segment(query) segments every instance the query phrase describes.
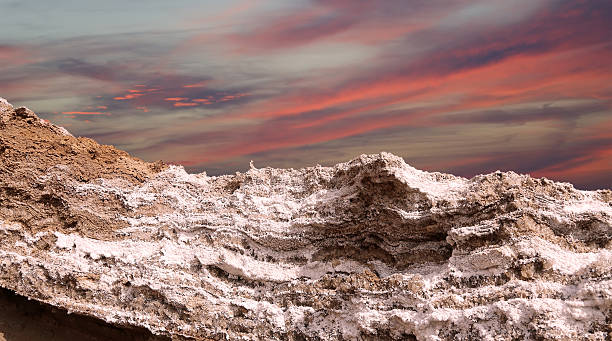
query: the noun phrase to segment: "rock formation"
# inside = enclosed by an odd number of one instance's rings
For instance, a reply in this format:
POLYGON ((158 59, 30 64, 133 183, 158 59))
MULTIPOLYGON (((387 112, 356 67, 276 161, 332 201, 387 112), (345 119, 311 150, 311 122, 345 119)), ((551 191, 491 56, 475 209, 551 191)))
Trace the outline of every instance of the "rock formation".
POLYGON ((468 179, 447 174, 419 171, 392 154, 364 155, 336 166, 295 169, 251 168, 248 172, 215 177, 188 173, 180 166, 144 162, 112 147, 100 145, 87 138, 75 137, 24 108, 15 109, 2 99, 0 107, 0 286, 32 299, 121 326, 145 328, 155 334, 175 339, 282 340, 516 340, 521 339, 604 340, 612 335, 612 190, 581 191, 568 184, 507 172, 497 172, 468 179))

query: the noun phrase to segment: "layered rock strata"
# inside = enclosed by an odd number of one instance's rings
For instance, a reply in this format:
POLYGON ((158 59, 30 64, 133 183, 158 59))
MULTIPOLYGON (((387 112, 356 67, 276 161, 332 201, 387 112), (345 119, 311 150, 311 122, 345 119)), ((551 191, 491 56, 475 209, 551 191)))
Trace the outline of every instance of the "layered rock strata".
POLYGON ((115 324, 147 328, 151 333, 176 339, 281 340, 510 340, 521 339, 606 340, 612 328, 612 190, 580 191, 569 185, 505 171, 467 178, 417 170, 393 154, 364 155, 336 166, 295 169, 252 168, 244 173, 214 177, 204 174, 189 174, 180 166, 144 162, 110 146, 102 146, 89 139, 77 137, 23 109, 0 100, 0 286, 44 303, 115 324))

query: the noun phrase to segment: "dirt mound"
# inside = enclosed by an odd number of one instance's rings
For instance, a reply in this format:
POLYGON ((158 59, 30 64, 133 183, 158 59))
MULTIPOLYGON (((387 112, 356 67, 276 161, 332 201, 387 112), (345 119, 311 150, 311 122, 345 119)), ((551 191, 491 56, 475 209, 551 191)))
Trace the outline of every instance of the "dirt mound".
POLYGON ((2 99, 0 107, 0 211, 5 220, 21 223, 26 228, 34 233, 45 230, 78 231, 86 235, 97 234, 105 230, 125 226, 125 223, 112 219, 118 213, 127 214, 121 202, 113 199, 103 202, 94 202, 95 210, 105 214, 89 214, 83 209, 74 209, 85 206, 82 200, 66 187, 67 182, 87 183, 108 179, 121 180, 134 184, 140 184, 168 167, 163 162, 149 163, 130 156, 126 152, 118 150, 112 146, 101 145, 88 138, 74 137, 65 130, 37 117, 33 112, 26 108, 14 108, 2 99))

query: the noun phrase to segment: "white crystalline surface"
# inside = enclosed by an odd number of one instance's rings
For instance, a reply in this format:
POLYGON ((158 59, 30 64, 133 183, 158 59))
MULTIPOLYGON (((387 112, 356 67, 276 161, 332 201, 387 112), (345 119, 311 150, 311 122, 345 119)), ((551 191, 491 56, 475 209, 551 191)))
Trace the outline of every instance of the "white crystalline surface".
POLYGON ((20 191, 12 187, 1 191, 0 224, 0 285, 23 295, 116 324, 140 326, 175 339, 284 340, 396 340, 514 340, 518 339, 601 340, 611 337, 612 279, 612 191, 578 191, 570 185, 516 174, 498 172, 467 179, 447 174, 419 171, 392 154, 365 155, 335 166, 298 169, 251 168, 248 172, 217 177, 186 173, 181 166, 168 166, 135 182, 117 175, 93 178, 69 176, 77 166, 67 162, 50 167, 20 191), (35 213, 27 207, 43 202, 35 213))

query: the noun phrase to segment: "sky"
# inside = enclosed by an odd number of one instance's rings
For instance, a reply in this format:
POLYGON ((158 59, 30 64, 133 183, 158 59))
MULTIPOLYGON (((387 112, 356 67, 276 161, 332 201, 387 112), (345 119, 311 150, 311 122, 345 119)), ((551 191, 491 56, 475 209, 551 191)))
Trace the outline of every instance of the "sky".
POLYGON ((76 135, 113 145, 147 161, 161 160, 185 166, 188 171, 218 175, 247 170, 252 159, 256 167, 295 168, 316 165, 331 165, 365 154, 387 151, 403 157, 408 164, 423 170, 447 172, 468 177, 497 170, 510 171, 574 183, 580 189, 612 188, 612 2, 608 0, 563 1, 553 0, 302 0, 168 1, 0 0, 0 95, 16 106, 28 106, 42 117, 66 128, 76 135))

